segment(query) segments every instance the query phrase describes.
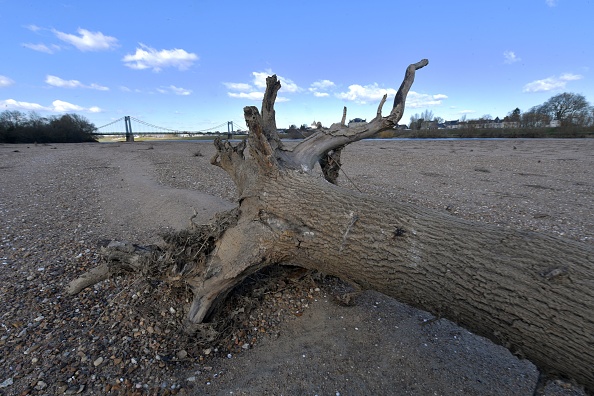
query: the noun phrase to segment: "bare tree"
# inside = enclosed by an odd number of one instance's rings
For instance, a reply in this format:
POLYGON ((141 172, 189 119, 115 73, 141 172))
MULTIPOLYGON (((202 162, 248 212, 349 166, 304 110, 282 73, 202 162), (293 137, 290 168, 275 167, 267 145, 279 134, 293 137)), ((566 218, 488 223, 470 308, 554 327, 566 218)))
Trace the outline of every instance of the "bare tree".
POLYGON ((340 153, 346 145, 394 127, 402 117, 406 98, 417 71, 428 64, 427 60, 409 65, 389 115, 381 116, 386 97, 381 100, 375 118, 364 125, 346 126, 346 107, 340 122, 318 131, 291 149, 285 147, 276 130, 274 104, 280 83, 275 76, 268 77, 261 112, 254 106, 244 107, 244 116, 250 131, 248 139, 234 146, 229 142, 215 141, 217 152, 211 162, 225 170, 238 188, 239 208, 218 215, 211 223, 183 233, 180 246, 172 245, 168 254, 159 253, 146 259, 134 247, 114 252, 115 258, 69 284, 69 292, 74 293, 109 276, 110 272, 123 268, 161 273, 163 279, 187 284, 195 294, 186 322, 186 331, 196 331, 218 306, 232 288, 253 273, 267 266, 287 263, 317 270, 340 277, 363 289, 373 289, 457 323, 506 347, 516 354, 534 362, 541 370, 540 387, 550 378, 565 377, 574 379, 594 392, 594 349, 591 341, 594 330, 594 250, 590 245, 556 237, 466 221, 447 214, 396 201, 386 201, 361 195, 334 185, 340 165, 340 153), (313 169, 319 163, 326 179, 319 178, 313 169))
POLYGON ((562 93, 552 97, 543 104, 542 104, 538 112, 546 114, 553 119, 560 121, 562 126, 585 126, 584 124, 588 117, 588 113, 592 111, 589 103, 583 95, 572 93, 562 93))

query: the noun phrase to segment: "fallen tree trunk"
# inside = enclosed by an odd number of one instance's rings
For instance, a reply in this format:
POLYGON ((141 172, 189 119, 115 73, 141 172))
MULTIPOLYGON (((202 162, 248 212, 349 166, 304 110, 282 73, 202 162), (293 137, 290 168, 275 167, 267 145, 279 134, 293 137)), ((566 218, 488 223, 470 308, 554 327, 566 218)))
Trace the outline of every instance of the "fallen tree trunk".
POLYGON ((402 116, 405 101, 416 71, 429 63, 425 60, 409 66, 388 117, 381 116, 384 97, 373 121, 350 129, 345 125, 346 108, 341 122, 320 130, 291 150, 284 148, 275 128, 274 103, 280 84, 274 76, 268 78, 261 115, 255 107, 246 107, 243 112, 250 130, 249 139, 235 146, 216 140, 217 154, 211 162, 223 168, 235 182, 239 195, 239 207, 201 231, 201 237, 184 257, 172 259, 166 276, 188 283, 195 296, 187 317, 187 328, 191 330, 207 318, 232 288, 251 274, 269 265, 286 263, 313 269, 342 278, 364 289, 373 289, 454 322, 507 348, 517 355, 530 360, 542 371, 540 386, 549 378, 559 377, 572 379, 584 385, 589 392, 594 391, 594 251, 590 245, 547 235, 508 229, 467 221, 445 214, 403 203, 382 201, 334 186, 340 164, 340 152, 345 145, 394 127, 402 116), (318 162, 322 166, 324 179, 312 170, 318 162))

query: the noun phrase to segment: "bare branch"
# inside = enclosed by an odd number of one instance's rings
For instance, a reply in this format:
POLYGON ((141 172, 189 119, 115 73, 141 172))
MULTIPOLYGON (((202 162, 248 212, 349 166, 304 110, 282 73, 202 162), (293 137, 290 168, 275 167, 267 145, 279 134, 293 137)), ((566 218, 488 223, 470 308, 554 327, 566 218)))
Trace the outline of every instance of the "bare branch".
POLYGON ((244 117, 249 128, 250 133, 248 137, 249 143, 249 147, 251 155, 255 160, 261 170, 267 172, 278 167, 278 163, 274 155, 275 151, 263 130, 263 121, 256 107, 252 106, 244 107, 244 117))
POLYGON ((266 77, 266 89, 262 103, 262 133, 265 135, 273 150, 282 149, 282 144, 277 131, 274 106, 277 94, 281 87, 281 84, 276 75, 266 77))
POLYGON ((387 94, 384 94, 380 103, 378 107, 376 117, 375 119, 381 119, 382 117, 382 109, 387 99, 387 94))
POLYGON ((406 98, 411 87, 414 81, 415 74, 416 70, 418 70, 428 65, 428 59, 424 59, 416 63, 409 65, 406 71, 404 79, 395 97, 393 108, 390 114, 387 118, 396 125, 399 122, 404 112, 406 98))
POLYGON ((395 102, 390 114, 386 117, 381 117, 381 111, 386 98, 383 98, 378 108, 377 115, 373 120, 366 124, 349 127, 345 125, 346 113, 346 107, 343 113, 343 121, 339 124, 333 124, 330 128, 320 130, 296 146, 292 153, 291 163, 293 167, 298 167, 307 170, 312 169, 316 162, 330 151, 339 147, 343 147, 351 143, 374 135, 382 131, 392 128, 397 125, 403 115, 406 97, 414 81, 415 72, 428 64, 428 60, 424 59, 416 63, 412 64, 407 67, 404 79, 396 95, 395 102))

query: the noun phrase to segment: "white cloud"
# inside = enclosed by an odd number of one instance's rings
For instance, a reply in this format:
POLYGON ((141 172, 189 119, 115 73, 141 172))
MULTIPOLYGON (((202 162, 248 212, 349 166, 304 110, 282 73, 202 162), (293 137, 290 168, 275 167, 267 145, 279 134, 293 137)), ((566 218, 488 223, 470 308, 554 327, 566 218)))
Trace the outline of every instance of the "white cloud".
POLYGON ((335 83, 329 80, 321 80, 311 84, 311 86, 310 90, 313 89, 326 89, 330 88, 335 87, 335 83))
MULTIPOLYGON (((270 69, 263 72, 252 72, 253 79, 252 84, 244 83, 232 83, 228 82, 222 83, 230 90, 239 92, 228 92, 228 97, 253 100, 262 100, 266 86, 266 78, 274 74, 270 69)), ((291 80, 280 76, 276 76, 281 83, 281 88, 278 92, 284 92, 293 93, 302 91, 302 89, 295 83, 291 80)), ((285 102, 289 101, 288 97, 277 96, 276 103, 285 102)))
MULTIPOLYGON (((376 83, 364 86, 356 84, 349 86, 349 91, 336 94, 338 98, 351 101, 358 103, 365 104, 369 102, 379 102, 385 93, 392 97, 396 95, 397 90, 392 88, 382 88, 376 83)), ((448 99, 447 95, 441 94, 430 95, 426 94, 420 94, 413 91, 409 91, 406 102, 406 106, 410 108, 417 108, 431 106, 441 105, 443 99, 448 99)))
POLYGON ((56 76, 48 75, 47 74, 45 82, 50 85, 58 87, 71 88, 79 88, 83 87, 83 84, 76 80, 64 80, 56 76))
POLYGON ((6 87, 11 85, 14 84, 14 81, 6 76, 0 75, 0 87, 6 87))
POLYGON ((107 87, 103 86, 93 83, 86 87, 88 88, 103 91, 107 91, 110 89, 107 87))
POLYGON ((264 92, 254 91, 252 92, 241 92, 237 93, 229 92, 228 95, 229 97, 236 98, 254 100, 262 100, 263 98, 264 92))
POLYGON ((0 101, 0 107, 9 109, 22 110, 26 110, 41 111, 48 110, 48 108, 38 104, 34 103, 27 102, 17 101, 13 99, 8 99, 0 101))
POLYGON ((542 92, 565 89, 567 82, 571 81, 580 80, 584 76, 566 73, 559 77, 553 76, 543 79, 534 81, 527 84, 523 87, 523 92, 542 92))
POLYGON ((555 7, 557 4, 557 0, 545 0, 546 5, 550 7, 555 7))
POLYGON ((118 41, 115 37, 107 36, 100 32, 93 32, 80 28, 76 30, 80 36, 75 35, 62 32, 52 29, 52 31, 58 39, 72 45, 81 51, 100 51, 113 49, 118 46, 118 41))
POLYGON ((395 95, 397 91, 391 88, 380 88, 378 84, 374 82, 374 84, 364 86, 357 84, 350 85, 348 92, 337 93, 336 96, 341 99, 352 101, 363 104, 365 104, 369 101, 380 101, 384 94, 395 95))
POLYGON ((122 60, 127 67, 138 70, 151 69, 156 72, 158 72, 167 67, 175 67, 182 71, 188 69, 195 61, 199 59, 197 55, 193 53, 189 53, 182 49, 160 50, 160 51, 140 43, 140 48, 136 48, 135 54, 127 54, 122 60))
POLYGON ((573 81, 582 79, 584 77, 581 75, 577 75, 569 73, 563 73, 565 74, 561 75, 560 79, 564 81, 573 81))
POLYGON ((436 94, 432 95, 426 94, 422 94, 412 91, 410 91, 407 96, 406 103, 407 108, 418 108, 430 106, 437 106, 442 104, 442 100, 447 99, 449 96, 442 94, 436 94))
POLYGON ((264 89, 266 88, 266 78, 274 73, 271 72, 273 71, 268 70, 267 71, 261 72, 252 72, 253 77, 254 75, 253 83, 257 88, 264 89))
POLYGON ((224 82, 226 83, 223 83, 227 88, 231 90, 242 91, 248 91, 252 89, 251 85, 244 83, 230 83, 224 82))
POLYGON ((174 93, 177 95, 186 96, 191 94, 192 90, 186 89, 179 87, 173 86, 175 85, 170 85, 169 89, 174 93))
POLYGON ((85 88, 99 90, 104 91, 108 91, 110 88, 103 86, 93 83, 89 85, 82 84, 79 80, 65 80, 58 77, 57 76, 47 75, 45 82, 50 85, 57 87, 66 88, 85 88))
POLYGON ((17 110, 34 111, 60 112, 88 112, 97 113, 103 110, 96 106, 87 108, 67 102, 59 100, 56 100, 52 102, 51 106, 44 106, 36 103, 19 101, 12 99, 9 99, 0 101, 0 107, 17 110))
POLYGON ((278 92, 287 92, 291 93, 300 92, 302 89, 295 83, 291 80, 280 76, 278 76, 278 78, 281 83, 281 88, 278 92))
POLYGON ((521 58, 517 57, 517 56, 514 51, 504 51, 503 55, 504 57, 504 63, 508 64, 512 64, 521 60, 521 58))
POLYGON ((25 28, 33 32, 38 32, 36 31, 42 30, 42 28, 36 25, 32 24, 30 25, 25 26, 25 28))
POLYGON ((71 103, 59 100, 56 100, 52 102, 53 109, 58 112, 63 112, 80 111, 84 110, 84 108, 78 105, 72 104, 71 103))
MULTIPOLYGON (((255 87, 265 90, 266 86, 266 78, 274 74, 271 70, 267 70, 263 72, 252 72, 253 77, 254 75, 253 83, 255 87)), ((277 77, 281 84, 281 88, 278 92, 288 92, 293 93, 301 91, 301 88, 291 80, 277 75, 277 77)))
POLYGON ((311 85, 308 91, 312 92, 315 97, 325 97, 329 96, 329 93, 324 91, 327 91, 335 87, 335 85, 332 81, 328 80, 322 80, 314 82, 311 85))
POLYGON ((42 43, 38 44, 26 43, 21 44, 25 47, 35 51, 51 54, 53 54, 61 49, 61 47, 52 43, 50 46, 48 46, 42 43))
POLYGON ((463 115, 472 114, 476 112, 477 111, 473 110, 462 110, 457 113, 463 115))
POLYGON ((190 90, 174 86, 175 85, 170 85, 169 87, 165 87, 157 88, 158 93, 166 94, 173 93, 177 95, 186 96, 190 95, 192 92, 192 90, 190 90))

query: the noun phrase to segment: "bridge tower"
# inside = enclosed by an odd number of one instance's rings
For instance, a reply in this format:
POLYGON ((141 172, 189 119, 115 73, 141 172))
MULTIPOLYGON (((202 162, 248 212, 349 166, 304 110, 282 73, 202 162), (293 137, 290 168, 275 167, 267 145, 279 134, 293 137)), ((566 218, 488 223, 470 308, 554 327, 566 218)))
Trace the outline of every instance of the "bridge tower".
POLYGON ((227 122, 228 132, 227 138, 228 140, 232 139, 233 131, 233 121, 229 121, 227 122))
POLYGON ((124 118, 126 133, 126 142, 134 142, 134 136, 132 132, 132 130, 130 116, 125 116, 124 118))

